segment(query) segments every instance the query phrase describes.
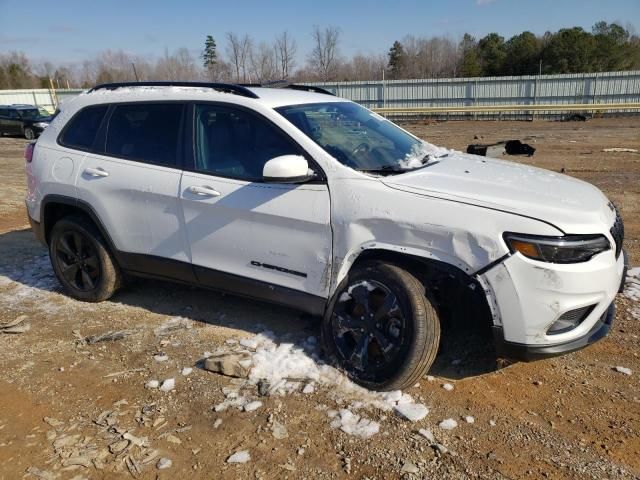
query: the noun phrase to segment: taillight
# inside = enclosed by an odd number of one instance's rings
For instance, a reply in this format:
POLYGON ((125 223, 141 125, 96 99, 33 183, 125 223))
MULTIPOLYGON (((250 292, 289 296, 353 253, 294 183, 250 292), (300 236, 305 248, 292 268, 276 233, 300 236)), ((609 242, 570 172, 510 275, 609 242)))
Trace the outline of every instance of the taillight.
POLYGON ((33 159, 33 154, 35 145, 35 141, 31 143, 27 144, 26 149, 25 147, 24 157, 26 161, 26 163, 31 163, 33 159))

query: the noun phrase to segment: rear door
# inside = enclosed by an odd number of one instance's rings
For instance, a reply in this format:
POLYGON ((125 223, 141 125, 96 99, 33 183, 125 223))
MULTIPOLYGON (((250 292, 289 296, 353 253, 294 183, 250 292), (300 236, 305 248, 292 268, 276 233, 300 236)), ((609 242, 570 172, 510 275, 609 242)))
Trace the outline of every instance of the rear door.
POLYGON ((255 112, 232 105, 202 104, 194 106, 193 136, 194 140, 193 166, 183 173, 180 189, 181 202, 195 273, 202 283, 218 283, 221 278, 242 285, 242 279, 256 280, 268 285, 276 285, 322 297, 327 295, 331 252, 330 202, 328 188, 318 167, 319 181, 305 184, 275 184, 262 182, 262 169, 267 160, 286 154, 304 154, 296 143, 277 127, 255 112))
POLYGON ((150 271, 161 276, 172 276, 188 280, 193 278, 182 230, 181 211, 178 199, 183 148, 182 133, 185 104, 173 102, 130 103, 112 105, 103 125, 101 138, 97 139, 94 148, 84 157, 77 182, 78 198, 91 205, 107 230, 126 269, 142 272, 150 271))

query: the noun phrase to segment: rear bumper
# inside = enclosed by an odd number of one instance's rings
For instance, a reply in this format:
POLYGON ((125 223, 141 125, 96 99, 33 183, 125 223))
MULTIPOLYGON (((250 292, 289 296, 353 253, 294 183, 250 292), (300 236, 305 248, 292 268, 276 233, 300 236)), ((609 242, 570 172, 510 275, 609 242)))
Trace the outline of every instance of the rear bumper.
POLYGON ((45 237, 44 230, 41 223, 36 221, 32 219, 30 215, 27 215, 31 226, 31 229, 34 234, 36 238, 42 245, 47 246, 45 237))
POLYGON ((614 320, 615 314, 615 306, 612 302, 605 312, 587 333, 581 337, 575 339, 564 343, 551 345, 532 345, 516 343, 505 341, 502 327, 493 327, 494 339, 498 355, 502 357, 511 358, 519 360, 530 361, 561 355, 581 349, 605 337, 609 332, 614 320))

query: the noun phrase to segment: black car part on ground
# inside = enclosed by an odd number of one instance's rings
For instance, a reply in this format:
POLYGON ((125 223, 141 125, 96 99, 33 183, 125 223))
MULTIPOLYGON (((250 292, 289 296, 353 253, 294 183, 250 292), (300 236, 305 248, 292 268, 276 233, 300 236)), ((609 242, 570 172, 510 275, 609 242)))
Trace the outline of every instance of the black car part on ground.
POLYGON ((490 144, 470 144, 467 148, 467 153, 484 156, 491 156, 486 153, 492 150, 500 150, 504 146, 504 152, 509 155, 522 155, 533 156, 536 150, 536 149, 528 144, 523 143, 519 140, 509 140, 490 144))

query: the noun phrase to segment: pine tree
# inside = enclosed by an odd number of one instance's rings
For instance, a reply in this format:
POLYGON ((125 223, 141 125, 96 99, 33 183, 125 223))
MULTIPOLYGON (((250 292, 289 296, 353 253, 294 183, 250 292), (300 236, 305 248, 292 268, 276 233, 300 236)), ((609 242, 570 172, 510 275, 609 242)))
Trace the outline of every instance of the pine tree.
POLYGON ((399 41, 395 41, 393 45, 390 49, 388 53, 389 60, 388 61, 388 68, 391 74, 391 78, 397 79, 401 77, 403 73, 406 56, 403 45, 399 41))
POLYGON ((217 63, 217 59, 216 44, 215 40, 212 35, 207 35, 205 42, 205 47, 202 55, 204 68, 207 69, 212 80, 214 75, 215 70, 217 63))
POLYGON ((474 77, 482 75, 482 67, 480 63, 478 45, 474 37, 467 33, 465 33, 462 40, 459 45, 460 57, 458 68, 459 72, 462 77, 474 77))

